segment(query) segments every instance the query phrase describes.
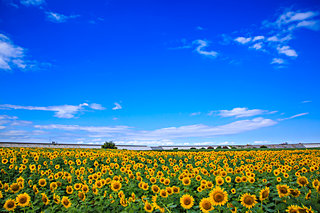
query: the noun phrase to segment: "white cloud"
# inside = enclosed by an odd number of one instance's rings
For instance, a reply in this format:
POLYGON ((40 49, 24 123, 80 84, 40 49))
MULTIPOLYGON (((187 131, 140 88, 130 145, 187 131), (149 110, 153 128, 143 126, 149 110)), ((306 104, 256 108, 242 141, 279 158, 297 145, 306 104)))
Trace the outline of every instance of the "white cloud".
POLYGON ((297 28, 302 27, 308 28, 309 29, 314 30, 316 31, 320 29, 320 22, 317 20, 312 20, 310 21, 303 21, 297 24, 296 26, 297 28))
POLYGON ((250 47, 255 49, 257 50, 260 50, 262 48, 262 44, 264 43, 260 42, 257 43, 250 47))
POLYGON ((148 131, 140 130, 136 130, 127 126, 117 126, 113 127, 107 126, 90 126, 68 125, 53 124, 51 125, 35 125, 34 127, 39 129, 54 130, 54 129, 68 131, 83 131, 91 133, 87 137, 98 138, 108 138, 127 141, 128 140, 140 141, 153 140, 167 140, 180 138, 197 137, 209 137, 221 135, 229 135, 236 134, 261 128, 271 126, 277 124, 277 122, 273 120, 259 117, 251 120, 242 120, 219 126, 209 126, 201 124, 185 126, 164 128, 148 131))
POLYGON ((310 113, 308 112, 304 113, 302 113, 291 116, 286 118, 280 119, 277 120, 282 121, 291 119, 302 116, 307 115, 310 113))
POLYGON ((270 63, 273 64, 283 64, 286 62, 282 59, 280 58, 273 58, 272 62, 270 63))
POLYGON ((115 103, 115 107, 112 108, 112 110, 117 110, 122 109, 122 107, 119 103, 115 102, 114 105, 115 103))
POLYGON ((269 144, 271 142, 269 141, 255 141, 252 143, 257 144, 269 144))
POLYGON ((49 21, 57 23, 61 23, 65 22, 69 19, 71 19, 79 17, 79 15, 73 15, 67 16, 62 14, 51 12, 46 12, 47 17, 49 21))
POLYGON ((7 70, 12 70, 13 68, 24 69, 27 67, 26 63, 24 60, 25 55, 24 52, 25 50, 21 47, 17 46, 14 44, 12 42, 8 37, 2 34, 0 34, 0 69, 7 70))
POLYGON ((0 115, 0 120, 14 120, 19 118, 16 116, 2 115, 0 115))
POLYGON ((279 27, 283 25, 286 25, 293 22, 300 22, 305 20, 308 19, 312 18, 318 15, 319 13, 311 11, 303 12, 302 12, 289 11, 281 15, 280 16, 275 22, 279 27))
POLYGON ((45 3, 45 0, 21 0, 20 3, 26 6, 31 6, 29 5, 35 6, 39 6, 45 3))
POLYGON ((313 101, 309 100, 305 100, 305 101, 300 102, 302 103, 311 103, 313 101))
POLYGON ((274 42, 278 42, 283 43, 281 42, 286 42, 292 39, 292 36, 293 35, 289 34, 281 38, 278 38, 282 36, 278 35, 275 35, 268 38, 267 41, 274 42))
POLYGON ((103 110, 107 108, 105 108, 100 104, 94 103, 93 103, 88 106, 92 109, 99 110, 103 110))
POLYGON ((283 47, 278 46, 277 49, 279 54, 284 54, 288 56, 289 57, 296 57, 298 56, 295 50, 291 49, 290 46, 281 46, 283 47))
POLYGON ((194 116, 199 115, 202 113, 200 112, 193 112, 195 113, 191 113, 190 116, 194 116))
POLYGON ((196 44, 200 44, 199 45, 195 50, 197 52, 202 55, 208 56, 211 57, 216 57, 218 53, 215 51, 207 51, 203 50, 204 48, 208 46, 208 42, 203 40, 196 40, 192 43, 196 44))
MULTIPOLYGON (((54 116, 60 118, 72 118, 79 112, 85 109, 83 108, 86 107, 91 107, 93 109, 95 108, 93 108, 86 103, 82 103, 84 104, 74 105, 69 105, 49 106, 44 107, 34 106, 22 106, 18 105, 4 104, 0 105, 0 109, 17 109, 32 110, 47 111, 51 111, 55 112, 54 116)), ((101 105, 98 106, 99 110, 102 110, 101 105)), ((93 107, 97 107, 95 104, 93 107)))
POLYGON ((202 31, 200 30, 204 30, 204 28, 200 26, 197 26, 196 29, 202 31))
POLYGON ((247 38, 243 37, 238 37, 235 39, 234 40, 242 44, 245 44, 251 41, 253 39, 250 37, 247 38))
POLYGON ((234 117, 238 118, 245 117, 250 117, 263 114, 268 112, 267 110, 255 109, 250 110, 247 108, 235 108, 231 110, 221 110, 217 111, 220 113, 217 115, 224 117, 234 117))
POLYGON ((266 37, 262 36, 255 36, 252 41, 254 42, 258 40, 262 40, 266 37))

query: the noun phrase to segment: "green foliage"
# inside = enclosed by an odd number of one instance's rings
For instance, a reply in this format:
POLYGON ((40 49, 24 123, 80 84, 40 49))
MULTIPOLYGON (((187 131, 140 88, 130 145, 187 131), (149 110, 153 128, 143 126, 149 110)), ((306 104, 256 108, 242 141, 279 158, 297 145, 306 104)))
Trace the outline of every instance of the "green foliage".
POLYGON ((100 147, 103 149, 117 149, 117 148, 114 142, 112 141, 107 141, 100 147))

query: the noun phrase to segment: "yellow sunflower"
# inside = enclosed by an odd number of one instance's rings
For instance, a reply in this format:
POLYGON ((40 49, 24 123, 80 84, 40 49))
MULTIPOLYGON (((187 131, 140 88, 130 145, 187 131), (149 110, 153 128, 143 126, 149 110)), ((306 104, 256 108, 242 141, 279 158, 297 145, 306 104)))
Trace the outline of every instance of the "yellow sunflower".
POLYGON ((61 203, 60 202, 60 196, 55 194, 53 196, 53 201, 57 204, 61 203))
POLYGON ((297 183, 302 187, 303 187, 307 185, 309 183, 307 178, 304 176, 300 176, 299 178, 298 176, 297 183))
POLYGON ((209 196, 213 205, 215 206, 220 205, 220 206, 225 205, 228 200, 228 195, 226 191, 224 191, 224 189, 219 187, 218 185, 217 187, 213 188, 211 192, 210 191, 209 196))
POLYGON ((3 207, 8 211, 14 211, 15 207, 16 209, 16 204, 15 200, 11 199, 10 199, 6 200, 6 201, 3 207))
POLYGON ((194 206, 194 199, 191 195, 187 194, 183 195, 180 199, 180 203, 181 205, 184 209, 188 209, 192 208, 193 204, 194 206))
POLYGON ((82 191, 78 191, 78 196, 80 200, 84 201, 86 197, 85 193, 82 191))
POLYGON ((311 190, 308 190, 310 191, 306 194, 305 199, 308 200, 311 198, 311 190))
POLYGON ((16 197, 16 201, 18 205, 19 206, 24 207, 29 205, 31 199, 29 195, 26 193, 22 193, 24 194, 20 194, 16 197))
POLYGON ((242 195, 240 199, 241 203, 241 205, 249 209, 250 209, 255 206, 256 202, 257 204, 256 197, 255 195, 248 194, 250 193, 246 193, 242 195))
POLYGON ((62 205, 66 208, 69 208, 71 205, 72 204, 68 197, 64 196, 63 197, 61 201, 62 205))
POLYGON ((291 213, 299 213, 300 211, 299 212, 300 207, 296 205, 292 205, 288 206, 288 208, 286 210, 286 212, 291 213))
POLYGON ((43 198, 41 198, 44 204, 44 205, 48 205, 50 201, 45 193, 41 193, 42 197, 43 198))
POLYGON ((260 201, 263 201, 269 197, 270 190, 269 187, 266 187, 260 191, 259 194, 260 201))
POLYGON ((199 206, 201 211, 205 213, 212 211, 214 208, 211 202, 211 199, 209 198, 204 198, 200 201, 199 206))
POLYGON ((144 206, 144 210, 147 212, 151 212, 155 209, 154 208, 148 201, 146 201, 144 206))
POLYGON ((118 192, 116 191, 119 191, 121 189, 122 185, 119 181, 112 181, 111 183, 111 187, 112 191, 118 192))
POLYGON ((290 193, 293 197, 299 197, 299 196, 301 192, 300 193, 299 189, 292 189, 291 188, 290 193))
POLYGON ((47 183, 45 179, 40 179, 38 182, 41 187, 43 187, 47 185, 47 183))
POLYGON ((280 198, 285 197, 290 195, 290 188, 286 185, 277 185, 277 187, 278 193, 280 198))

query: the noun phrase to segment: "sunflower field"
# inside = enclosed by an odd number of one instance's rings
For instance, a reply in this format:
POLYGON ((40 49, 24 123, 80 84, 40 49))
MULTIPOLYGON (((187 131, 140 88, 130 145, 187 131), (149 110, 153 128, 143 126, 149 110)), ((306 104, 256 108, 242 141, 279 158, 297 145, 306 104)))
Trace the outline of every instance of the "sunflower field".
POLYGON ((145 151, 74 149, 24 148, 0 148, 1 159, 0 166, 0 212, 12 211, 19 212, 186 212, 255 212, 259 213, 268 212, 320 212, 320 184, 319 180, 320 150, 284 150, 274 151, 270 150, 240 151, 202 151, 198 152, 184 151, 145 151))

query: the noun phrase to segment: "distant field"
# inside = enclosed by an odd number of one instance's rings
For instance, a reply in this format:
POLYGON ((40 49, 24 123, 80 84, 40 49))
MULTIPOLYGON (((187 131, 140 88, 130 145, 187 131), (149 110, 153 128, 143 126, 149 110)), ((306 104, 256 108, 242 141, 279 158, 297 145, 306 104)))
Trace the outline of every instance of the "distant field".
POLYGON ((13 210, 17 212, 74 212, 219 212, 318 212, 320 208, 320 200, 319 196, 320 188, 319 177, 320 153, 319 149, 273 150, 256 149, 244 150, 214 150, 144 151, 109 150, 97 149, 60 149, 38 148, 0 148, 1 162, 0 203, 2 210, 13 210))

